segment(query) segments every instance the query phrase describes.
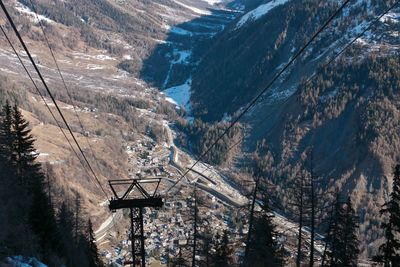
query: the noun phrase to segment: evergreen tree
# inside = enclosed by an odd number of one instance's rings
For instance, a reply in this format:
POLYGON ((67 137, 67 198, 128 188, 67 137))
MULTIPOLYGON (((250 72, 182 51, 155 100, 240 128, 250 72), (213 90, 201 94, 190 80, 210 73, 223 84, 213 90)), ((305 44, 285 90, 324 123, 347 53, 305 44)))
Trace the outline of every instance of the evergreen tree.
POLYGON ((64 250, 63 254, 66 262, 66 266, 73 266, 74 262, 73 260, 74 256, 74 245, 72 241, 73 239, 74 241, 73 234, 73 228, 74 216, 72 212, 70 210, 65 202, 63 202, 59 211, 57 218, 57 222, 61 235, 61 241, 63 245, 64 249, 64 250))
POLYGON ((329 206, 330 206, 330 211, 327 220, 328 221, 327 228, 325 234, 324 239, 323 239, 325 243, 321 261, 321 267, 322 267, 326 266, 328 250, 328 245, 330 245, 332 231, 331 230, 336 224, 334 216, 338 209, 338 203, 340 195, 339 192, 338 188, 336 188, 334 194, 335 197, 333 201, 329 206))
POLYGON ((251 231, 253 232, 250 240, 249 247, 249 254, 247 259, 244 266, 264 267, 271 266, 277 267, 284 266, 283 254, 283 250, 279 246, 276 240, 277 240, 278 235, 275 230, 275 226, 272 221, 273 216, 267 202, 266 197, 264 197, 263 205, 262 209, 261 214, 254 219, 254 225, 251 231))
POLYGON ((290 200, 289 205, 289 209, 295 218, 298 223, 297 232, 298 230, 297 241, 297 248, 296 263, 296 267, 300 267, 301 265, 304 254, 303 249, 304 243, 303 230, 308 216, 307 201, 307 192, 308 188, 306 179, 306 175, 304 171, 300 169, 297 173, 294 179, 289 183, 288 196, 290 200))
POLYGON ((79 241, 80 243, 81 236, 81 232, 83 229, 81 228, 85 228, 81 225, 81 200, 79 195, 77 194, 74 201, 74 239, 76 244, 78 244, 79 241))
POLYGON ((330 229, 329 238, 327 241, 330 245, 330 251, 328 254, 330 257, 330 267, 350 266, 357 266, 357 260, 359 252, 357 235, 356 233, 358 226, 357 217, 353 208, 349 197, 346 203, 340 203, 338 194, 335 206, 335 210, 334 215, 330 229))
POLYGON ((331 224, 329 228, 329 231, 327 235, 327 239, 326 241, 329 245, 330 246, 330 250, 327 254, 329 255, 330 259, 330 266, 337 266, 337 261, 340 256, 340 249, 339 249, 342 244, 341 239, 343 228, 342 230, 343 225, 344 224, 340 223, 344 216, 343 211, 342 203, 340 203, 340 195, 338 192, 336 195, 336 199, 334 205, 334 211, 332 215, 333 217, 331 220, 331 224))
POLYGON ((48 262, 55 257, 60 248, 57 227, 54 214, 43 186, 44 175, 41 171, 41 165, 35 162, 37 155, 34 145, 34 140, 30 132, 29 123, 24 119, 16 104, 12 109, 7 102, 3 109, 0 126, 0 156, 2 164, 5 168, 1 170, 2 182, 5 190, 0 192, 3 204, 9 208, 2 209, 7 215, 7 223, 3 223, 3 228, 6 233, 6 237, 1 241, 5 243, 11 253, 17 253, 29 255, 36 255, 44 260, 48 262))
POLYGON ((30 132, 29 123, 23 117, 17 106, 18 105, 14 105, 12 115, 12 136, 13 134, 12 141, 11 162, 16 168, 17 175, 21 184, 26 187, 36 186, 42 182, 43 175, 40 169, 40 164, 35 162, 38 154, 34 146, 35 141, 30 132))
POLYGON ((228 235, 227 231, 224 231, 222 238, 218 232, 216 236, 216 238, 215 236, 213 247, 215 251, 214 255, 212 257, 212 266, 217 267, 227 267, 231 266, 230 261, 231 263, 231 251, 229 247, 229 242, 228 235))
POLYGON ((12 147, 13 140, 12 127, 12 115, 11 106, 10 106, 8 101, 7 101, 0 114, 1 119, 0 128, 0 156, 1 162, 0 164, 4 164, 8 162, 10 162, 10 158, 12 147))
POLYGON ((89 238, 84 235, 79 231, 78 237, 75 236, 75 225, 76 219, 75 214, 68 205, 64 202, 61 206, 58 216, 57 220, 58 226, 60 230, 62 243, 64 248, 63 254, 65 258, 66 264, 67 267, 72 267, 77 266, 88 267, 91 258, 90 251, 90 245, 89 238))
POLYGON ((0 170, 1 168, 0 177, 0 184, 1 182, 4 189, 8 186, 4 183, 8 181, 6 181, 6 177, 12 177, 11 155, 13 139, 12 128, 12 118, 11 107, 7 101, 5 105, 2 109, 0 115, 0 170))
POLYGON ((358 223, 358 218, 352 205, 350 197, 347 200, 345 208, 345 214, 344 223, 345 225, 344 230, 344 234, 343 238, 344 240, 344 244, 342 258, 342 266, 357 266, 357 262, 359 251, 359 243, 357 235, 358 223))
POLYGON ((34 139, 29 128, 29 123, 23 117, 17 106, 16 104, 13 108, 12 120, 13 139, 11 155, 11 161, 16 170, 17 176, 24 192, 31 197, 31 207, 29 213, 29 222, 33 231, 38 238, 42 256, 46 259, 52 257, 53 252, 60 248, 59 237, 54 213, 50 205, 49 199, 45 191, 44 184, 44 175, 41 170, 41 165, 35 161, 38 154, 34 146, 34 139))
POLYGON ((29 219, 32 229, 38 238, 38 241, 41 247, 42 252, 44 259, 50 259, 53 253, 61 254, 61 249, 60 234, 57 227, 56 220, 55 216, 50 203, 48 196, 45 192, 42 183, 37 183, 32 189, 32 204, 31 209, 29 215, 29 219))
POLYGON ((89 263, 89 267, 103 267, 103 264, 100 258, 98 253, 98 249, 96 244, 96 240, 94 235, 92 223, 90 219, 89 218, 88 225, 88 249, 89 263))
POLYGON ((14 134, 13 132, 12 113, 12 109, 8 101, 7 101, 0 113, 0 200, 2 204, 0 211, 1 230, 0 233, 0 249, 1 253, 0 257, 9 255, 11 253, 15 254, 18 253, 30 253, 34 250, 30 248, 29 243, 32 237, 32 234, 27 223, 27 217, 26 215, 29 210, 28 206, 30 203, 29 198, 21 190, 19 183, 15 183, 16 178, 14 166, 11 163, 11 158, 14 134), (23 194, 23 198, 19 197, 23 194))
POLYGON ((388 220, 381 223, 381 227, 384 231, 385 241, 380 247, 379 249, 382 254, 379 258, 383 261, 385 267, 396 266, 400 266, 400 256, 399 252, 400 248, 400 241, 399 237, 400 233, 400 165, 396 165, 394 172, 394 177, 393 182, 392 191, 390 195, 390 200, 383 205, 380 212, 383 216, 385 213, 388 217, 388 220))

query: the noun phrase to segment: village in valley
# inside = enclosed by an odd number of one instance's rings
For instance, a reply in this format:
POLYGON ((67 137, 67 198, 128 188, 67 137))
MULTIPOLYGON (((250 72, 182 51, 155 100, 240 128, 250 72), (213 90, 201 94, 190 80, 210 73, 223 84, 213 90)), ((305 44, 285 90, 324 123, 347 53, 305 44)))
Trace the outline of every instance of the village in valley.
MULTIPOLYGON (((213 191, 202 190, 197 184, 202 182, 198 175, 193 178, 188 178, 179 188, 172 197, 164 199, 164 206, 159 209, 144 208, 144 215, 145 249, 147 255, 146 259, 150 262, 155 261, 165 264, 172 258, 178 258, 181 253, 190 253, 190 247, 193 242, 194 209, 196 204, 201 216, 198 220, 197 227, 198 233, 213 235, 227 231, 233 244, 237 244, 237 258, 244 253, 244 239, 248 230, 246 214, 245 210, 237 209, 233 202, 227 202, 217 197, 219 195, 213 191), (196 187, 197 204, 195 202, 194 189, 196 187), (211 228, 212 232, 207 233, 211 228)), ((128 154, 129 170, 130 178, 135 179, 150 177, 158 177, 162 178, 159 190, 161 192, 175 181, 182 173, 174 153, 185 154, 173 145, 169 146, 166 142, 159 144, 149 138, 145 140, 126 143, 126 153, 128 154)), ((126 232, 118 245, 101 251, 102 255, 112 263, 122 265, 130 256, 131 243, 126 232)), ((128 210, 125 210, 122 219, 125 223, 129 221, 128 210)), ((109 234, 111 236, 116 234, 111 227, 109 234)), ((234 190, 227 185, 223 185, 220 190, 227 188, 234 190)), ((199 260, 204 260, 204 256, 197 255, 199 260)), ((149 188, 150 192, 155 188, 149 188)), ((102 243, 100 239, 100 248, 102 243)))

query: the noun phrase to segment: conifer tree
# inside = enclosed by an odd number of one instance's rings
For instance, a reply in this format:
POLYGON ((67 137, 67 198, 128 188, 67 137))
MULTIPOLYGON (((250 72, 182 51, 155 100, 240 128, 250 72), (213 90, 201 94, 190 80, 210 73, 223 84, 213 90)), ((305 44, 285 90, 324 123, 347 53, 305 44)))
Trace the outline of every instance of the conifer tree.
POLYGON ((61 235, 61 241, 63 245, 64 249, 63 255, 64 255, 66 262, 66 266, 73 266, 74 249, 74 245, 72 241, 73 239, 74 241, 73 230, 74 215, 72 213, 65 202, 63 202, 59 210, 57 218, 57 222, 61 235))
POLYGON ((12 139, 13 143, 12 144, 11 159, 12 163, 16 168, 17 175, 19 178, 21 184, 27 188, 33 186, 33 182, 34 183, 38 184, 43 177, 40 168, 40 164, 35 162, 38 154, 34 146, 35 141, 30 132, 29 123, 23 117, 17 106, 18 105, 14 105, 12 112, 12 139))
POLYGON ((32 203, 29 215, 29 222, 34 232, 38 238, 38 241, 41 247, 43 257, 47 260, 51 258, 54 253, 60 254, 62 252, 61 249, 60 234, 57 227, 56 220, 55 216, 50 203, 48 196, 45 192, 42 184, 37 183, 32 189, 32 203))
POLYGON ((289 189, 289 197, 290 201, 289 204, 289 208, 298 222, 298 226, 297 244, 296 267, 300 267, 302 262, 303 256, 303 251, 304 241, 303 232, 307 217, 308 217, 307 211, 307 192, 308 188, 305 174, 303 170, 299 170, 295 178, 291 183, 289 189))
POLYGON ((6 164, 10 162, 10 158, 11 154, 13 140, 12 127, 12 117, 11 106, 10 106, 8 101, 6 101, 6 103, 2 109, 2 110, 0 114, 1 119, 0 128, 0 154, 1 164, 5 167, 6 164))
POLYGON ((11 155, 13 139, 12 128, 12 118, 11 107, 7 100, 5 105, 2 109, 0 113, 0 170, 1 168, 0 177, 0 183, 2 183, 3 188, 9 188, 7 178, 12 177, 12 173, 13 169, 11 163, 11 155))
POLYGON ((359 252, 358 244, 357 231, 358 226, 357 217, 353 208, 350 198, 344 203, 339 201, 339 195, 338 193, 335 208, 334 215, 330 229, 329 238, 327 241, 330 245, 330 251, 328 254, 330 257, 330 267, 348 266, 350 267, 357 266, 357 260, 359 252))
POLYGON ((34 139, 29 128, 29 123, 23 117, 16 104, 12 111, 12 142, 11 161, 16 170, 16 174, 24 192, 31 197, 31 207, 29 213, 29 222, 33 231, 36 235, 42 251, 41 251, 45 259, 50 257, 54 250, 58 250, 60 246, 59 239, 55 217, 43 184, 44 180, 44 175, 41 170, 41 165, 35 161, 38 154, 34 146, 34 139))
POLYGON ((58 233, 54 213, 51 207, 43 186, 43 180, 44 176, 41 170, 41 165, 35 161, 37 155, 34 145, 34 140, 30 132, 29 123, 24 119, 16 104, 12 109, 7 102, 3 109, 0 125, 0 148, 1 160, 6 167, 5 169, 1 171, 3 185, 7 189, 0 193, 7 201, 2 203, 13 208, 6 210, 9 228, 7 229, 8 243, 15 246, 10 250, 15 253, 36 254, 46 261, 54 257, 59 250, 58 233))
POLYGON ((89 267, 103 267, 103 264, 99 256, 93 229, 92 223, 90 219, 89 218, 88 225, 88 249, 89 263, 89 267))
POLYGON ((344 216, 343 213, 342 203, 340 201, 340 195, 341 194, 337 193, 334 205, 334 210, 332 216, 331 223, 327 237, 328 237, 326 241, 329 245, 330 246, 330 250, 327 254, 329 255, 330 259, 330 266, 337 266, 337 261, 340 256, 340 249, 339 249, 342 244, 340 239, 343 231, 342 226, 344 226, 340 223, 344 216))
POLYGON ((8 101, 2 108, 0 114, 0 200, 2 204, 2 208, 0 211, 1 220, 0 243, 1 253, 0 257, 9 255, 11 253, 24 253, 31 251, 28 247, 28 243, 32 235, 31 234, 26 223, 27 219, 26 214, 28 210, 26 204, 26 198, 22 199, 18 198, 17 196, 21 195, 20 187, 15 184, 15 172, 14 167, 11 163, 11 158, 13 138, 12 121, 12 109, 8 101), (23 238, 20 237, 23 232, 23 238))
POLYGON ((333 201, 329 206, 330 206, 330 211, 327 219, 328 223, 324 239, 325 245, 324 243, 324 248, 321 261, 321 267, 322 267, 326 266, 327 260, 328 249, 328 245, 330 245, 332 230, 331 232, 332 227, 334 227, 336 223, 334 220, 334 215, 335 213, 338 209, 338 203, 340 195, 338 189, 339 188, 336 188, 334 193, 334 197, 335 197, 333 201))
POLYGON ((12 109, 7 102, 0 114, 0 172, 0 200, 3 204, 0 214, 1 229, 0 234, 0 257, 10 255, 18 255, 35 256, 51 266, 65 266, 69 267, 82 266, 103 266, 98 256, 94 257, 95 263, 91 265, 89 260, 93 258, 94 245, 93 231, 90 232, 90 237, 86 237, 81 227, 81 214, 78 200, 72 213, 65 203, 61 206, 57 221, 49 197, 45 189, 45 177, 40 164, 36 162, 37 153, 34 147, 34 141, 29 128, 29 123, 24 119, 16 104, 12 109))
POLYGON ((344 225, 345 223, 344 232, 344 237, 343 235, 344 243, 342 257, 342 266, 357 266, 357 262, 359 251, 359 243, 357 235, 358 223, 358 218, 352 205, 350 197, 348 197, 345 208, 345 212, 344 225))
POLYGON ((385 241, 380 247, 379 249, 382 254, 377 258, 381 258, 383 262, 385 267, 396 266, 400 266, 400 241, 399 237, 400 233, 400 165, 396 165, 394 172, 392 191, 390 195, 390 200, 383 205, 380 211, 381 215, 387 215, 388 218, 387 221, 381 223, 381 227, 384 231, 385 241))
POLYGON ((284 266, 283 254, 283 250, 278 246, 277 239, 278 235, 275 230, 275 226, 272 221, 273 215, 270 210, 265 194, 264 198, 261 214, 254 219, 254 225, 251 231, 253 232, 250 240, 249 247, 249 254, 244 265, 247 266, 261 267, 274 266, 278 267, 280 266, 284 266))
POLYGON ((89 238, 85 235, 80 232, 77 240, 75 234, 75 214, 69 206, 64 202, 61 206, 57 219, 58 226, 60 230, 62 242, 64 248, 63 255, 65 256, 66 266, 69 267, 73 267, 77 266, 88 267, 90 260, 90 249, 89 238))
POLYGON ((0 112, 0 171, 0 187, 3 189, 9 188, 9 183, 10 181, 6 178, 12 177, 12 168, 10 159, 12 143, 12 125, 11 108, 7 100, 5 105, 0 112))
POLYGON ((76 244, 78 244, 79 241, 80 243, 81 233, 82 228, 81 221, 81 200, 79 195, 77 194, 74 201, 74 239, 76 244))

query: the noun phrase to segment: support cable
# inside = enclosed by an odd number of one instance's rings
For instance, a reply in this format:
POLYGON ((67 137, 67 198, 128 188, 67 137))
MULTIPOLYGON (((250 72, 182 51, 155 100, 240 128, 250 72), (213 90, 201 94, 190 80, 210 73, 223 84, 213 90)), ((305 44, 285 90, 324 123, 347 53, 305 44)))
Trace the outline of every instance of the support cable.
POLYGON ((13 51, 17 57, 23 68, 27 74, 32 83, 33 83, 34 87, 44 103, 46 107, 50 113, 56 124, 62 133, 64 137, 67 141, 70 147, 76 156, 79 160, 87 174, 91 176, 89 172, 88 172, 84 163, 78 154, 68 138, 64 130, 56 118, 54 114, 50 108, 46 100, 41 92, 38 87, 22 60, 5 31, 2 25, 0 25, 0 28, 2 32, 9 44, 13 51))
POLYGON ((84 160, 93 176, 97 182, 104 194, 107 196, 106 192, 101 184, 99 179, 95 173, 89 162, 80 145, 72 131, 61 110, 57 103, 41 73, 31 55, 17 28, 13 21, 2 0, 0 0, 0 5, 4 12, 14 31, 30 60, 45 88, 56 108, 67 128, 84 160))
MULTIPOLYGON (((201 154, 200 156, 191 167, 191 169, 201 161, 211 150, 238 122, 257 102, 262 96, 275 82, 293 63, 308 47, 316 38, 330 23, 344 8, 351 0, 345 0, 344 2, 313 35, 307 42, 291 59, 274 77, 261 92, 259 92, 256 96, 247 106, 223 132, 209 147, 206 151, 201 154)), ((189 171, 189 168, 166 192, 167 194, 171 190, 186 176, 189 171)))
MULTIPOLYGON (((381 14, 372 21, 369 24, 366 28, 348 43, 337 53, 324 64, 322 65, 321 69, 325 68, 331 64, 337 59, 359 39, 367 32, 371 29, 373 25, 380 21, 383 17, 384 16, 397 6, 400 2, 400 0, 398 0, 381 14)), ((307 85, 317 76, 318 72, 314 72, 305 82, 305 85, 307 85)), ((245 138, 246 137, 242 137, 239 141, 231 146, 228 150, 229 151, 241 143, 245 138)), ((287 103, 289 102, 289 98, 286 98, 280 105, 282 106, 287 103)), ((270 115, 265 117, 264 120, 266 120, 271 117, 272 113, 270 115)), ((265 131, 262 135, 262 136, 266 134, 266 132, 265 131)))
MULTIPOLYGON (((33 1, 29 0, 31 4, 33 10, 37 19, 42 32, 46 43, 49 49, 51 55, 56 67, 63 85, 67 93, 69 100, 70 100, 73 107, 74 112, 77 119, 83 132, 85 132, 85 129, 79 115, 77 111, 71 94, 70 91, 67 86, 65 80, 58 63, 53 50, 51 47, 49 40, 46 33, 45 32, 43 24, 40 18, 39 17, 37 10, 33 1)), ((88 146, 92 155, 93 160, 95 161, 98 171, 101 171, 100 166, 98 162, 95 157, 95 154, 87 136, 85 136, 85 139, 88 146)))

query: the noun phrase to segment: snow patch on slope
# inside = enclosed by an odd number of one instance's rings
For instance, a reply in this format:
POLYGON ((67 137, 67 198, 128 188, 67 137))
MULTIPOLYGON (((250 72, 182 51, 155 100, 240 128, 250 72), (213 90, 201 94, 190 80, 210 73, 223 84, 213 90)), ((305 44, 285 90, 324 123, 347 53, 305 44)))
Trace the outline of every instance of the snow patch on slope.
POLYGON ((195 13, 201 15, 211 15, 211 12, 210 11, 201 9, 191 6, 185 4, 176 0, 174 0, 172 1, 179 5, 194 12, 195 13))
POLYGON ((166 95, 166 100, 169 102, 174 104, 178 106, 184 106, 187 112, 190 112, 191 108, 190 99, 191 84, 192 80, 190 77, 184 84, 177 86, 169 88, 163 91, 166 95))
POLYGON ((255 9, 247 13, 243 16, 241 18, 237 23, 235 29, 235 30, 240 28, 241 27, 246 23, 249 21, 254 21, 269 13, 269 11, 276 7, 280 5, 282 5, 289 1, 290 0, 273 0, 265 4, 263 4, 259 6, 255 9))
POLYGON ((180 35, 190 35, 191 37, 192 33, 192 32, 186 30, 175 26, 174 26, 170 28, 170 32, 173 33, 180 35))
POLYGON ((17 10, 22 14, 28 15, 31 19, 33 22, 38 23, 40 19, 40 21, 44 21, 50 23, 54 22, 54 21, 42 15, 38 14, 37 18, 36 15, 30 8, 26 6, 21 3, 17 2, 15 8, 17 10))
POLYGON ((192 54, 192 51, 190 50, 186 50, 182 51, 174 50, 173 53, 175 58, 172 62, 172 63, 177 64, 184 64, 188 63, 189 60, 192 54))

